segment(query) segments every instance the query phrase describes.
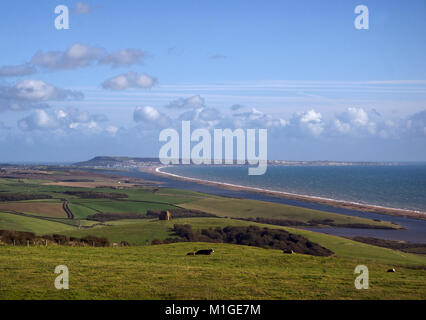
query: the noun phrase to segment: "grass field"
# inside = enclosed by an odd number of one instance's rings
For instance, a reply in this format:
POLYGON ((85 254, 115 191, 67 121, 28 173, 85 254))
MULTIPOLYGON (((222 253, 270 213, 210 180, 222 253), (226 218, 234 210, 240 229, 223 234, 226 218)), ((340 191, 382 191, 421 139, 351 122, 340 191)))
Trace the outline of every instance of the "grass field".
POLYGON ((76 205, 82 207, 82 211, 78 211, 79 218, 86 218, 88 214, 93 214, 93 212, 104 212, 108 213, 131 212, 142 214, 144 215, 148 209, 155 210, 166 210, 175 208, 174 206, 166 204, 161 204, 153 202, 142 202, 126 200, 124 201, 102 200, 98 199, 90 199, 86 200, 79 199, 81 200, 72 200, 71 204, 76 205))
POLYGON ((121 248, 45 247, 0 247, 0 299, 425 299, 426 293, 423 270, 398 266, 396 273, 387 273, 388 264, 366 261, 369 269, 369 290, 357 290, 354 286, 354 269, 361 261, 344 258, 330 257, 315 257, 296 254, 286 256, 281 251, 225 244, 215 244, 215 253, 211 256, 185 256, 196 247, 210 247, 210 244, 194 243, 178 243, 178 244, 121 248), (55 267, 61 264, 67 265, 70 273, 70 290, 58 290, 54 289, 55 267))
POLYGON ((225 198, 219 197, 214 198, 206 198, 186 203, 181 204, 182 207, 189 209, 199 210, 215 214, 219 216, 224 216, 242 218, 252 218, 261 217, 279 219, 285 219, 304 222, 314 219, 332 219, 336 224, 359 223, 385 226, 395 228, 393 224, 386 222, 344 215, 331 213, 304 208, 281 204, 254 200, 225 198))
POLYGON ((0 212, 0 229, 9 230, 13 230, 33 232, 40 235, 47 234, 56 233, 60 233, 66 230, 70 230, 76 228, 72 226, 67 224, 31 217, 23 216, 2 212, 0 212))

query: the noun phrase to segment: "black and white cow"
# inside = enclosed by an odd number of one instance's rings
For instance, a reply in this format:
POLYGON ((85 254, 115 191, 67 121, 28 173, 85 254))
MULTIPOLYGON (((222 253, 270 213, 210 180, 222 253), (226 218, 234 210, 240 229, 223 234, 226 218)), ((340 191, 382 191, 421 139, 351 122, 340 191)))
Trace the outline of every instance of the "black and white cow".
POLYGON ((212 252, 213 254, 214 250, 212 249, 201 249, 203 250, 199 250, 195 252, 195 255, 211 255, 212 252))

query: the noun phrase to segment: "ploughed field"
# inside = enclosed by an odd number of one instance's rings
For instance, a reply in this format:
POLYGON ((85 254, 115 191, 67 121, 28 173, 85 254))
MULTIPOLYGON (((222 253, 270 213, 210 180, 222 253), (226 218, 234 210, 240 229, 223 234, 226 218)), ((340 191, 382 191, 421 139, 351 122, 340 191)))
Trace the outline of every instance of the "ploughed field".
POLYGON ((426 256, 409 253, 300 229, 297 226, 347 226, 379 228, 400 228, 394 224, 280 204, 250 200, 226 198, 187 191, 163 188, 155 183, 116 176, 108 176, 68 169, 55 170, 41 169, 0 173, 0 230, 14 230, 35 233, 24 241, 0 238, 0 299, 110 299, 114 298, 125 299, 329 299, 341 298, 358 299, 420 299, 426 296, 426 256), (56 290, 53 285, 55 265, 66 264, 70 270, 70 290, 56 290), (356 290, 354 286, 354 269, 359 264, 367 265, 370 271, 370 290, 356 290), (111 243, 109 247, 91 247, 77 239, 89 239, 91 236, 105 239, 111 243), (284 254, 281 248, 292 241, 298 242, 295 251, 311 254, 284 254), (215 252, 210 256, 187 256, 187 252, 214 247, 215 252), (169 210, 172 214, 172 221, 158 220, 161 210, 169 210), (64 245, 54 242, 61 237, 74 240, 64 245), (250 230, 250 234, 241 234, 230 236, 236 230, 250 230), (124 241, 129 247, 110 247, 124 241), (386 273, 388 268, 396 268, 396 273, 386 273), (72 247, 76 243, 85 245, 72 247))

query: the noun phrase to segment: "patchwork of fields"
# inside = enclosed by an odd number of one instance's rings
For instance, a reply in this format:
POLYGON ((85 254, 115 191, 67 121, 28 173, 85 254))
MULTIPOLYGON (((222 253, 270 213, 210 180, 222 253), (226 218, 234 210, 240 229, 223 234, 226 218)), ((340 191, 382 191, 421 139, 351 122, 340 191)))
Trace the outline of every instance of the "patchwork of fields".
MULTIPOLYGON (((106 238, 112 243, 129 242, 130 248, 97 248, 58 246, 38 247, 16 247, 0 244, 0 299, 22 298, 129 299, 253 299, 320 298, 325 299, 344 298, 365 299, 424 298, 426 294, 426 283, 425 279, 426 257, 362 243, 339 237, 293 228, 240 220, 259 217, 304 222, 327 219, 336 224, 362 224, 377 227, 398 228, 398 226, 385 222, 260 201, 227 198, 180 190, 168 189, 135 181, 123 182, 117 177, 97 178, 85 187, 66 185, 56 176, 60 173, 50 172, 44 177, 36 179, 0 178, 0 198, 6 199, 19 195, 40 196, 34 200, 0 201, 0 230, 12 230, 33 232, 38 235, 56 234, 79 238, 90 236, 106 238), (161 240, 176 237, 171 230, 175 223, 191 225, 194 230, 232 226, 256 226, 283 230, 300 235, 334 252, 332 257, 316 257, 297 254, 285 255, 279 250, 256 248, 239 245, 212 243, 181 243, 150 246, 153 239, 161 240), (180 208, 213 214, 218 217, 176 218, 166 221, 146 217, 147 211, 175 210, 180 208), (59 264, 65 264, 70 267, 75 285, 68 292, 59 292, 53 288, 53 268, 59 264), (353 270, 357 264, 366 264, 371 270, 371 290, 355 291, 353 270), (99 214, 136 214, 139 219, 124 219, 102 222, 93 220, 94 215, 99 214), (187 257, 186 252, 214 246, 216 252, 210 257, 187 257), (396 267, 398 272, 392 275, 385 272, 389 267, 396 267), (72 212, 72 218, 66 213, 65 206, 72 212)), ((63 181, 67 174, 72 177, 74 172, 60 172, 63 181)))

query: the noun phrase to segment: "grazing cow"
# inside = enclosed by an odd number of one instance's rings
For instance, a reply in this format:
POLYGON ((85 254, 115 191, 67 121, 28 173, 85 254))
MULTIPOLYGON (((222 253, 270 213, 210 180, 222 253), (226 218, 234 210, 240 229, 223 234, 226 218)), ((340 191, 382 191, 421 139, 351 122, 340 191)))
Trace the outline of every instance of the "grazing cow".
POLYGON ((213 254, 214 250, 212 249, 202 249, 204 250, 199 250, 195 252, 195 255, 211 255, 212 252, 213 254))
POLYGON ((396 272, 395 268, 391 268, 393 269, 388 269, 387 272, 396 272))
POLYGON ((186 254, 188 255, 195 255, 195 252, 190 252, 188 253, 186 254))
POLYGON ((283 250, 283 253, 289 254, 293 254, 294 252, 294 251, 290 249, 287 249, 283 250))

